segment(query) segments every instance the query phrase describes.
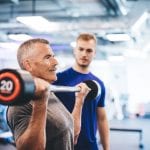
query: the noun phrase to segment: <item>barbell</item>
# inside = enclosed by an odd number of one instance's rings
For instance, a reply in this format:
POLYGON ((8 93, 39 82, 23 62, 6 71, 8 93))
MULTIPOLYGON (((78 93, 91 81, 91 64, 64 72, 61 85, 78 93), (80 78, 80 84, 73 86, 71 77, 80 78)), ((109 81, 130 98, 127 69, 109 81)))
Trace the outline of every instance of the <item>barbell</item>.
MULTIPOLYGON (((34 81, 30 73, 26 71, 22 70, 8 69, 7 68, 5 69, 0 70, 0 104, 7 105, 22 105, 30 101, 30 100, 35 98, 35 89, 36 89, 34 81)), ((96 81, 92 80, 84 80, 86 81, 82 81, 87 84, 87 85, 91 90, 86 97, 87 100, 93 99, 97 97, 100 93, 100 87, 98 83, 96 81)), ((80 90, 80 88, 79 87, 69 86, 60 86, 50 85, 48 89, 51 92, 79 92, 80 90)))

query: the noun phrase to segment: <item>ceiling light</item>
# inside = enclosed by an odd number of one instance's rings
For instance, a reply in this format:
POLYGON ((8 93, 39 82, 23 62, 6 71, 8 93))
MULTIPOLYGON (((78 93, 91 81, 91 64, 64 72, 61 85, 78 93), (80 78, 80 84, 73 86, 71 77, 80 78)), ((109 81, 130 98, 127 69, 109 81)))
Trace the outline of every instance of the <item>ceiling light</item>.
POLYGON ((8 35, 9 39, 11 39, 17 41, 25 41, 31 39, 32 39, 32 37, 26 34, 10 34, 8 35))
POLYGON ((19 45, 19 43, 9 42, 0 42, 0 48, 3 49, 14 50, 18 49, 19 45))
POLYGON ((24 24, 30 28, 31 28, 37 31, 42 32, 50 32, 59 30, 60 28, 59 24, 55 22, 49 22, 48 20, 41 16, 26 16, 22 17, 17 17, 16 20, 24 24))
POLYGON ((110 41, 115 42, 127 41, 131 40, 131 38, 128 34, 124 33, 113 33, 111 34, 107 34, 106 33, 105 38, 110 41))

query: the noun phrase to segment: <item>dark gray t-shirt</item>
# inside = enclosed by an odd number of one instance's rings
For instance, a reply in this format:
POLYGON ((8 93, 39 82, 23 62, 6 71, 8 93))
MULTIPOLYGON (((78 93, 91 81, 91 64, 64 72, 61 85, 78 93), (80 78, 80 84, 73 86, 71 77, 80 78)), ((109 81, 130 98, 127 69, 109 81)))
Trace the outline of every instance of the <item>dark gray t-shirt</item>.
MULTIPOLYGON (((46 150, 73 150, 73 120, 71 115, 70 114, 63 105, 57 98, 54 94, 51 94, 48 104, 47 113, 46 132, 46 140, 47 138, 46 145, 46 150)), ((32 105, 29 103, 22 106, 14 106, 8 107, 7 114, 7 120, 10 127, 14 136, 15 142, 17 139, 26 129, 30 120, 32 112, 32 105)), ((38 133, 38 128, 37 131, 38 133)))

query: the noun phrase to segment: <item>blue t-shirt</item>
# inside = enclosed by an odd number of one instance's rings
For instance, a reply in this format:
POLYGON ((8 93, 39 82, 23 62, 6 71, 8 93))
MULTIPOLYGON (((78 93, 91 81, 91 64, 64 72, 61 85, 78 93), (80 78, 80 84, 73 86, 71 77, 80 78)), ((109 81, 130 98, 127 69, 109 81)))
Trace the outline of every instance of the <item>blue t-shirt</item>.
MULTIPOLYGON (((97 122, 96 113, 97 107, 104 107, 105 92, 105 88, 103 82, 98 78, 90 72, 91 73, 85 74, 83 74, 76 71, 71 68, 68 69, 62 72, 57 73, 57 81, 53 84, 57 85, 70 86, 74 86, 86 80, 93 80, 97 81, 100 85, 101 89, 101 94, 98 96, 93 100, 85 100, 84 103, 82 110, 81 131, 79 136, 77 145, 75 145, 75 150, 98 150, 96 138, 97 122)), ((62 102, 71 113, 74 107, 75 101, 75 93, 73 92, 58 92, 60 93, 55 93, 56 95, 62 102)))

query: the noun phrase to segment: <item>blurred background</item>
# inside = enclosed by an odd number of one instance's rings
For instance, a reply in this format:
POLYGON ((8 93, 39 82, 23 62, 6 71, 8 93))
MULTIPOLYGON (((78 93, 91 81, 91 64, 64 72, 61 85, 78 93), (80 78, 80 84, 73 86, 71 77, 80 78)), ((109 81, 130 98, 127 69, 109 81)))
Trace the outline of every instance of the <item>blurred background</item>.
MULTIPOLYGON (((149 137, 150 133, 149 129, 150 119, 150 66, 150 0, 0 0, 0 69, 7 68, 19 68, 16 58, 16 52, 19 45, 25 40, 38 37, 45 38, 49 40, 59 62, 58 71, 62 70, 68 67, 72 64, 72 50, 74 46, 76 37, 82 32, 87 32, 94 33, 96 36, 98 41, 97 46, 97 55, 91 66, 92 71, 103 80, 107 88, 106 93, 106 107, 108 118, 110 123, 111 141, 111 150, 121 150, 119 149, 134 150, 142 149, 149 150, 150 148, 150 142, 149 137)), ((2 135, 9 130, 7 126, 5 118, 6 108, 5 106, 0 105, 0 139, 5 142, 12 143, 11 135, 9 131, 7 136, 2 135)))

